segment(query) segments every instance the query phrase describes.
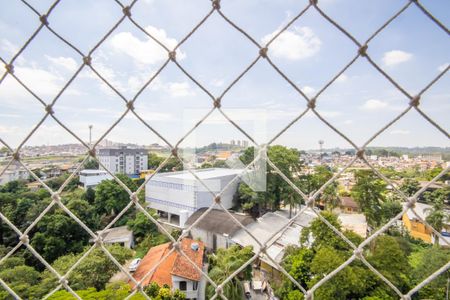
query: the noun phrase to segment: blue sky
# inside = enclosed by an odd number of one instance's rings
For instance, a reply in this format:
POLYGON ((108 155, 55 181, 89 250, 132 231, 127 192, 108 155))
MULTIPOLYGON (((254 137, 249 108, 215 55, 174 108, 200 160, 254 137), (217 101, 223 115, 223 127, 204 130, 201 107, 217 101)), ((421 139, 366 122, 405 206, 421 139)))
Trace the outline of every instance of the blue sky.
MULTIPOLYGON (((412 5, 369 43, 368 52, 372 59, 411 94, 417 93, 450 63, 450 40, 445 32, 439 28, 416 7, 412 5)), ((331 123, 360 145, 408 106, 408 99, 361 57, 340 78, 317 99, 317 110, 331 123)), ((269 56, 290 79, 309 96, 313 95, 355 56, 358 47, 311 8, 269 47, 269 56)), ((256 64, 222 99, 222 109, 260 143, 270 139, 306 108, 306 101, 261 58, 256 64)), ((227 23, 215 12, 198 31, 180 47, 177 56, 179 63, 216 97, 258 56, 258 48, 227 23)), ((212 107, 212 100, 171 62, 136 101, 136 112, 173 144, 212 107)), ((117 88, 127 99, 131 99, 140 88, 162 65, 167 56, 165 51, 136 28, 129 20, 125 20, 92 55, 93 66, 117 88)), ((88 125, 93 124, 93 139, 100 137, 125 109, 125 103, 85 67, 54 106, 55 115, 84 140, 88 140, 88 125)), ((46 102, 50 102, 83 61, 79 55, 44 28, 15 62, 15 74, 46 102)), ((62 0, 49 17, 50 26, 86 54, 122 15, 120 6, 111 0, 86 1, 62 0)), ((173 48, 210 10, 211 4, 206 0, 177 1, 139 0, 132 10, 133 18, 169 48, 173 48)), ((307 5, 307 1, 223 0, 222 12, 247 32, 262 45, 307 5)), ((322 0, 318 3, 324 11, 362 42, 408 1, 387 0, 367 1, 345 0, 322 0)), ((43 107, 9 75, 0 86, 0 137, 13 146, 17 146, 44 113, 43 107)), ((372 142, 371 146, 450 146, 448 139, 413 110, 372 142)), ((20 1, 12 0, 0 12, 0 56, 7 62, 39 25, 38 17, 20 1)), ((348 143, 327 127, 313 113, 309 113, 275 141, 280 144, 306 149, 317 148, 317 141, 323 138, 326 147, 349 147, 348 143)), ((421 99, 421 108, 447 131, 449 127, 450 100, 448 71, 421 99)), ((246 138, 216 112, 181 146, 187 146, 246 138)), ((129 115, 106 137, 110 140, 143 144, 162 142, 133 116, 129 115)), ((74 142, 73 138, 49 118, 26 145, 56 144, 74 142)), ((447 28, 450 24, 450 2, 443 0, 421 1, 447 28)), ((29 2, 42 14, 51 5, 51 1, 35 0, 29 2)))

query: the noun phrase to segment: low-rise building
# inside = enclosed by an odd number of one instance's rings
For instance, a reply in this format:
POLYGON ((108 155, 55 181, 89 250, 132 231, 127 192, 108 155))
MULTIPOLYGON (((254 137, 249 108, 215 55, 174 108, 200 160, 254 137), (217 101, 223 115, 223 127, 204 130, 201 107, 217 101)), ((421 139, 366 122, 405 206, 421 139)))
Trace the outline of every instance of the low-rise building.
MULTIPOLYGON (((431 229, 423 222, 430 213, 433 206, 423 203, 416 202, 414 209, 416 215, 412 210, 408 210, 402 217, 402 221, 404 226, 409 232, 412 237, 420 239, 428 243, 436 243, 436 236, 431 229)), ((443 238, 439 238, 439 244, 443 246, 448 246, 448 243, 450 243, 450 222, 447 220, 444 224, 441 234, 443 238)), ((450 211, 446 210, 445 213, 450 215, 450 211)), ((405 202, 403 206, 407 205, 405 202)))
MULTIPOLYGON (((187 219, 185 226, 188 227, 196 222, 201 217, 200 221, 195 224, 190 231, 192 238, 201 240, 205 245, 205 247, 214 250, 214 251, 219 248, 227 248, 233 243, 230 237, 239 230, 241 229, 241 226, 233 220, 226 211, 217 209, 211 209, 204 217, 203 215, 208 208, 202 208, 198 210, 187 219)), ((255 221, 251 216, 239 213, 229 212, 237 220, 244 226, 246 226, 255 221)))
POLYGON ((22 168, 14 167, 10 167, 9 169, 5 170, 1 176, 0 177, 0 185, 3 185, 9 182, 17 180, 26 180, 31 176, 26 169, 22 168))
POLYGON ((339 197, 340 202, 339 203, 338 207, 333 210, 337 213, 359 213, 360 211, 359 205, 356 202, 352 197, 348 197, 344 196, 346 197, 339 197))
POLYGON ((91 170, 87 169, 79 172, 79 180, 85 189, 91 188, 95 188, 98 184, 104 180, 109 180, 113 178, 107 171, 101 170, 91 170))
POLYGON ((260 255, 259 260, 261 269, 267 275, 276 280, 281 280, 282 274, 276 264, 281 264, 286 249, 288 245, 299 246, 299 239, 303 228, 308 227, 316 216, 312 211, 306 210, 291 223, 285 231, 281 229, 289 223, 289 210, 281 210, 276 212, 269 212, 246 226, 246 230, 242 229, 238 230, 231 238, 233 242, 243 247, 252 245, 254 254, 260 251, 260 247, 257 241, 264 245, 266 242, 270 245, 267 249, 268 256, 265 254, 260 255), (246 232, 251 232, 251 235, 246 232))
MULTIPOLYGON (((219 168, 204 169, 194 170, 195 176, 188 171, 161 173, 156 174, 152 179, 147 182, 145 191, 146 195, 147 206, 158 211, 163 218, 167 218, 167 222, 182 228, 189 217, 200 208, 209 207, 216 201, 210 191, 215 193, 219 192, 227 186, 243 170, 219 168), (196 178, 200 178, 202 182, 196 178)), ((226 209, 230 209, 233 205, 233 198, 237 190, 239 180, 235 180, 224 192, 221 196, 220 202, 226 209)))
MULTIPOLYGON (((120 227, 116 227, 108 229, 102 232, 102 237, 104 244, 108 245, 112 245, 117 244, 127 248, 133 248, 134 246, 134 236, 132 231, 127 228, 127 226, 118 226, 120 227)), ((100 231, 97 231, 97 234, 100 234, 100 231)), ((91 239, 91 243, 95 241, 91 239)))
MULTIPOLYGON (((141 261, 133 276, 136 281, 142 281, 141 285, 144 287, 153 282, 157 284, 161 287, 165 285, 169 286, 173 291, 178 289, 186 295, 186 299, 199 299, 199 293, 202 289, 199 285, 203 274, 198 270, 203 268, 204 244, 200 241, 196 241, 185 237, 181 242, 180 246, 182 251, 188 256, 191 261, 195 263, 195 266, 184 256, 176 251, 167 254, 171 251, 172 243, 167 243, 152 247, 141 261), (156 266, 165 256, 166 258, 157 266, 156 266), (147 275, 151 270, 151 274, 147 275)), ((128 282, 132 288, 136 287, 132 281, 128 282)))

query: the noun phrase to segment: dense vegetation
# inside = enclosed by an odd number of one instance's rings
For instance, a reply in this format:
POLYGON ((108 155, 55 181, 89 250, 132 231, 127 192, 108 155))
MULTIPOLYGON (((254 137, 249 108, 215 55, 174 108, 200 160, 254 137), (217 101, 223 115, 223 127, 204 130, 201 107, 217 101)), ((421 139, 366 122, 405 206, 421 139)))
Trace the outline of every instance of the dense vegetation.
MULTIPOLYGON (((91 247, 89 234, 56 203, 54 203, 28 234, 31 246, 62 275, 91 247)), ((94 232, 103 228, 114 219, 130 201, 128 193, 117 183, 113 180, 102 181, 95 190, 90 189, 86 190, 77 187, 78 179, 74 178, 66 187, 61 195, 61 202, 94 232)), ((23 245, 0 265, 0 277, 17 293, 24 298, 40 298, 56 287, 58 283, 54 275, 23 245)), ((25 181, 12 181, 0 187, 0 203, 1 211, 20 231, 24 232, 52 202, 49 192, 43 188, 33 191, 28 189, 25 181)), ((119 270, 100 249, 96 248, 71 272, 68 278, 71 288, 93 299, 110 299, 107 295, 113 291, 130 292, 122 287, 109 287, 104 290, 109 279, 119 270)), ((138 256, 142 257, 151 246, 166 242, 167 238, 159 233, 156 226, 142 213, 131 207, 113 226, 127 225, 134 233, 137 244, 138 256)), ((0 257, 4 256, 19 242, 17 234, 0 219, 0 257)), ((121 264, 135 255, 131 250, 118 246, 113 246, 108 249, 121 264)), ((45 181, 52 189, 57 190, 67 178, 67 174, 45 181)), ((127 176, 117 175, 134 192, 137 188, 137 184, 127 176)), ((9 299, 8 293, 0 288, 0 299, 9 299)), ((65 295, 61 290, 55 297, 65 295)), ((142 202, 144 195, 139 195, 142 202)), ((155 217, 155 212, 149 211, 155 217)), ((166 293, 161 288, 161 294, 166 293)))
MULTIPOLYGON (((398 288, 403 293, 407 292, 450 260, 450 250, 445 250, 436 246, 426 245, 407 236, 383 234, 374 240, 369 246, 365 248, 363 254, 367 261, 398 288)), ((313 286, 322 278, 338 267, 353 255, 353 249, 320 220, 316 219, 307 230, 302 231, 301 243, 304 247, 292 247, 286 251, 283 265, 289 274, 307 290, 313 286)), ((356 259, 315 291, 314 298, 319 300, 324 299, 356 299, 375 300, 398 299, 398 295, 374 273, 360 260, 356 259)), ((444 299, 446 283, 450 275, 448 270, 416 294, 414 299, 444 299)), ((288 279, 283 277, 280 283, 274 285, 276 289, 276 294, 282 299, 303 299, 303 295, 298 288, 288 279)), ((329 212, 322 212, 323 216, 338 229, 342 230, 349 240, 358 245, 363 239, 349 231, 343 231, 335 215, 329 212)))
MULTIPOLYGON (((216 253, 209 256, 209 267, 208 274, 213 281, 217 283, 220 283, 224 281, 245 263, 253 256, 252 250, 252 246, 241 248, 237 245, 234 245, 227 249, 218 249, 216 253)), ((252 272, 251 265, 248 265, 245 269, 223 286, 223 295, 227 297, 230 300, 242 300, 244 296, 243 280, 251 280, 252 276, 252 272)), ((216 292, 212 285, 207 284, 206 295, 207 299, 210 299, 216 292)))

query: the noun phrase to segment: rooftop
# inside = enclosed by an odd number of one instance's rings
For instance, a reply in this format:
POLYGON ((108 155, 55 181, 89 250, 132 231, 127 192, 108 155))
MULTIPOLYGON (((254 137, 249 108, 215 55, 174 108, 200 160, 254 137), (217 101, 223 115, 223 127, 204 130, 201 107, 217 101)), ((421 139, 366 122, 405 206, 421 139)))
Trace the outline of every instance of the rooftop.
MULTIPOLYGON (((232 235, 241 228, 238 224, 229 217, 228 213, 223 210, 217 209, 212 209, 209 213, 202 218, 195 226, 196 228, 219 234, 225 234, 232 235)), ((235 218, 245 226, 255 221, 251 216, 230 212, 235 218)), ((187 226, 189 226, 199 219, 200 217, 208 208, 201 208, 189 217, 185 224, 187 226)))
MULTIPOLYGON (((237 175, 243 172, 243 169, 238 169, 216 168, 210 168, 206 169, 193 170, 197 177, 201 179, 211 179, 220 177, 233 175, 237 175)), ((189 180, 198 180, 188 171, 178 171, 180 172, 175 172, 161 173, 156 176, 158 177, 165 177, 178 179, 189 180)))
POLYGON ((103 170, 87 169, 80 171, 80 175, 84 175, 101 174, 108 174, 108 172, 103 170))
POLYGON ((132 234, 132 230, 131 232, 127 227, 128 226, 118 226, 120 227, 116 227, 108 229, 103 232, 102 237, 104 242, 112 242, 116 240, 120 240, 126 238, 130 238, 132 234))
MULTIPOLYGON (((133 276, 139 282, 148 272, 154 268, 150 275, 146 277, 141 286, 146 286, 152 282, 154 282, 161 286, 165 284, 172 287, 172 275, 173 275, 195 281, 199 281, 201 277, 201 273, 191 264, 187 258, 175 251, 171 252, 168 256, 167 255, 172 249, 171 243, 170 242, 150 248, 148 252, 142 260, 133 276), (166 256, 167 256, 159 265, 157 264, 166 256)), ((181 250, 201 269, 203 265, 204 244, 200 241, 196 241, 186 238, 181 241, 181 250), (197 251, 193 250, 190 246, 196 242, 199 246, 197 251)), ((134 283, 130 281, 129 283, 132 288, 134 287, 134 283)))

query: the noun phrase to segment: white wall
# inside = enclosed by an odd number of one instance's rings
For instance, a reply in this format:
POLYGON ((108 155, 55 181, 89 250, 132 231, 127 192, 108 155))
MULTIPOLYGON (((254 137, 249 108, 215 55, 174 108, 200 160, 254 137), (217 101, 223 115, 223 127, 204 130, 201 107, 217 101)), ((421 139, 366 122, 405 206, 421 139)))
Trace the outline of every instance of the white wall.
POLYGON ((179 289, 179 282, 182 281, 186 281, 187 284, 185 285, 187 286, 186 290, 180 292, 182 292, 186 294, 186 298, 199 298, 198 295, 198 286, 196 290, 193 289, 194 281, 192 281, 188 279, 172 275, 172 289, 174 290, 179 289))

